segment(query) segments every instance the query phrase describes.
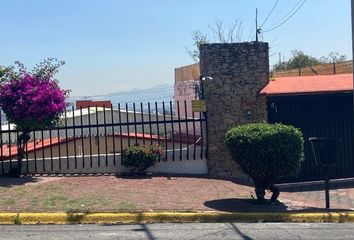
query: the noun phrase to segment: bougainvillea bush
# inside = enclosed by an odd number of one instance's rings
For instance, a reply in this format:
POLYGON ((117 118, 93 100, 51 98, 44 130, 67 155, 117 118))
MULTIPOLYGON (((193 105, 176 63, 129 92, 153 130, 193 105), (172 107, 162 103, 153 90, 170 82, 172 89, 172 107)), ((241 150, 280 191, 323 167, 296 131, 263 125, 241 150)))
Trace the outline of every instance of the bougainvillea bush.
POLYGON ((24 74, 19 80, 13 79, 3 85, 0 89, 0 106, 6 115, 8 120, 9 121, 16 124, 19 130, 30 129, 42 127, 48 127, 56 124, 60 114, 64 111, 66 106, 65 99, 65 91, 60 89, 56 81, 49 79, 43 79, 37 76, 29 74, 24 74))
POLYGON ((130 168, 131 172, 132 173, 142 175, 146 174, 146 170, 150 167, 154 166, 157 162, 158 160, 162 158, 163 154, 163 150, 161 146, 159 145, 136 145, 129 147, 122 152, 122 165, 128 168, 130 168))
POLYGON ((54 75, 58 72, 58 68, 65 63, 52 59, 48 59, 39 64, 29 73, 22 63, 17 63, 19 70, 17 71, 13 68, 8 68, 2 77, 2 81, 0 87, 0 107, 5 114, 9 122, 14 123, 17 129, 20 133, 18 139, 18 158, 19 168, 21 168, 21 163, 23 156, 23 149, 25 144, 30 138, 30 131, 40 128, 48 128, 56 125, 61 114, 65 111, 66 105, 65 101, 68 91, 60 88, 56 79, 54 79, 54 75))

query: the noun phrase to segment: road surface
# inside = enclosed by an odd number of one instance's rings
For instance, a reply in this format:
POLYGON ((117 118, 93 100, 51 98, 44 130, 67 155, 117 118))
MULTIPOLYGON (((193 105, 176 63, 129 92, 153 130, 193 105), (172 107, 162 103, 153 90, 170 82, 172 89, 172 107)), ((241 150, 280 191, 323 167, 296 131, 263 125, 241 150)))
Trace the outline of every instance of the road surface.
POLYGON ((229 223, 185 224, 151 224, 129 225, 40 225, 18 226, 14 225, 0 226, 0 239, 12 239, 27 240, 32 239, 41 240, 68 239, 73 240, 86 239, 109 240, 121 240, 119 239, 130 240, 146 239, 151 240, 203 240, 208 240, 239 239, 243 240, 262 239, 341 239, 354 239, 354 224, 338 224, 324 223, 320 224, 306 223, 229 223))

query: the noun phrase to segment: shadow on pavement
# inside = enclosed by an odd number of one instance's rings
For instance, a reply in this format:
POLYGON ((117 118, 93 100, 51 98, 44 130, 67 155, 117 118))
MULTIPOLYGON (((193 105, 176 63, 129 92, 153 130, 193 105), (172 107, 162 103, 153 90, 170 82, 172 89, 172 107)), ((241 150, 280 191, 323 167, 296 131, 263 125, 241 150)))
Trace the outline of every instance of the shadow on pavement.
POLYGON ((271 202, 263 203, 259 203, 254 199, 244 199, 233 198, 229 199, 223 199, 208 201, 204 202, 204 205, 209 208, 213 209, 217 211, 230 212, 295 212, 293 213, 300 212, 334 212, 353 211, 349 209, 336 209, 334 208, 329 210, 324 208, 308 207, 298 207, 295 209, 284 204, 280 202, 276 203, 269 203, 271 202))
POLYGON ((230 223, 229 225, 230 225, 232 230, 243 239, 246 240, 251 240, 254 239, 245 234, 241 231, 240 230, 234 223, 230 223))
POLYGON ((279 212, 282 211, 286 211, 288 210, 287 206, 281 203, 274 203, 274 204, 269 202, 265 203, 259 203, 257 200, 253 199, 248 199, 233 198, 229 199, 224 199, 214 200, 203 202, 206 207, 214 209, 218 211, 233 212, 264 212, 275 211, 279 212))
POLYGON ((23 176, 21 177, 0 177, 0 187, 5 187, 9 188, 15 186, 24 185, 28 183, 32 183, 40 181, 41 180, 35 177, 29 176, 23 176))

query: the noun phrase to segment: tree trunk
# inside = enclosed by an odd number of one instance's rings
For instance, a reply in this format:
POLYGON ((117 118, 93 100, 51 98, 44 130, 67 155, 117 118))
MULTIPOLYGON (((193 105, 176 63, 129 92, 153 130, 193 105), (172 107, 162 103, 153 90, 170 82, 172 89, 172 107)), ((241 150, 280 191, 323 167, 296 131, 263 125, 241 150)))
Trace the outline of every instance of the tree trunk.
POLYGON ((30 139, 29 130, 25 130, 18 136, 17 143, 17 162, 18 164, 16 169, 14 172, 14 176, 16 177, 20 177, 22 172, 22 161, 24 157, 25 153, 25 146, 28 140, 30 139))
POLYGON ((272 201, 270 202, 275 202, 278 198, 280 194, 279 188, 274 186, 274 184, 272 184, 269 189, 272 193, 272 195, 270 200, 272 201))

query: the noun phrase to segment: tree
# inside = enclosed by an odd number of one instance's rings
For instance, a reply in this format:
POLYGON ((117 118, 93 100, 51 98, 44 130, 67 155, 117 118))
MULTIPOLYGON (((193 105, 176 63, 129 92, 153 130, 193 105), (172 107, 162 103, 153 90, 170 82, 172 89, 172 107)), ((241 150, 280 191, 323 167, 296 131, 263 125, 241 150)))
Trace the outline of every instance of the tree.
POLYGON ((343 62, 347 60, 347 56, 346 55, 342 55, 337 52, 330 52, 327 57, 324 57, 324 56, 319 59, 324 63, 341 62, 343 62))
POLYGON ((311 56, 304 53, 304 52, 296 50, 293 50, 292 53, 292 57, 286 62, 284 62, 274 65, 273 70, 277 71, 289 69, 300 68, 308 67, 316 65, 323 63, 322 62, 314 57, 311 56))
POLYGON ((199 52, 199 48, 201 44, 209 43, 208 36, 204 34, 199 31, 194 31, 192 35, 192 37, 194 44, 194 49, 192 50, 187 48, 187 52, 191 58, 192 58, 194 62, 199 62, 200 53, 199 52))
POLYGON ((232 43, 242 41, 242 33, 243 27, 242 22, 236 20, 232 24, 227 25, 220 20, 216 20, 214 24, 208 26, 209 30, 208 34, 200 31, 194 31, 192 34, 192 38, 194 47, 192 50, 187 47, 187 53, 195 62, 199 62, 199 48, 201 44, 209 43, 213 42, 214 43, 232 43))
POLYGON ((0 84, 4 82, 8 79, 10 79, 12 74, 14 74, 13 67, 6 67, 8 68, 0 66, 0 84))
POLYGON ((65 100, 69 91, 60 89, 58 82, 53 76, 57 73, 59 67, 65 63, 54 59, 47 59, 39 64, 29 73, 21 62, 16 62, 18 69, 16 72, 14 67, 8 68, 3 82, 0 87, 0 106, 7 117, 8 121, 16 125, 16 130, 20 132, 17 139, 18 153, 18 167, 12 174, 20 176, 22 168, 22 160, 24 156, 24 148, 27 142, 30 138, 30 132, 35 129, 42 128, 49 128, 57 124, 61 113, 65 111, 66 105, 65 100))
POLYGON ((283 71, 289 69, 301 68, 310 67, 321 64, 336 62, 342 62, 346 60, 348 58, 344 55, 341 55, 337 52, 333 52, 329 53, 327 57, 324 56, 320 58, 316 58, 312 56, 306 54, 302 51, 297 50, 293 50, 292 53, 292 57, 287 61, 281 62, 274 65, 273 68, 274 71, 283 71))

